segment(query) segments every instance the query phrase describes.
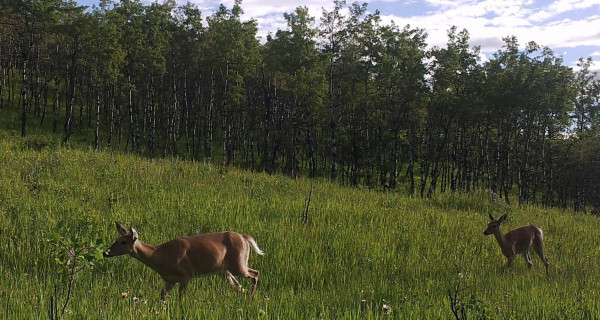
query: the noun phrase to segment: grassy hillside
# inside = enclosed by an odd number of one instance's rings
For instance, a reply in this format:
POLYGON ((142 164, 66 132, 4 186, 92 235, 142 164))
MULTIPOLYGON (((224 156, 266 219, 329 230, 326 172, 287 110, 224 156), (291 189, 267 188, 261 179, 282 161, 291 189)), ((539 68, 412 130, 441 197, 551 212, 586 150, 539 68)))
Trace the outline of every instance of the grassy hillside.
MULTIPOLYGON (((600 318, 600 286, 594 277, 600 266, 600 253, 597 238, 600 222, 596 217, 533 207, 519 207, 491 202, 485 193, 460 196, 443 195, 431 200, 413 199, 396 194, 344 188, 325 182, 313 182, 219 168, 211 165, 171 160, 149 160, 133 156, 71 149, 35 136, 23 139, 5 135, 0 142, 0 206, 0 313, 7 319, 48 318, 51 307, 56 301, 58 314, 67 319, 95 318, 100 319, 248 319, 353 319, 358 318, 453 319, 448 294, 456 294, 470 318, 511 319, 520 318, 571 319, 600 318), (101 260, 94 248, 107 248, 118 235, 112 223, 116 220, 136 228, 142 241, 157 244, 180 236, 226 230, 232 230, 253 235, 266 256, 251 254, 249 266, 261 272, 261 280, 255 297, 234 292, 222 277, 215 276, 193 280, 183 300, 173 290, 165 305, 158 300, 162 281, 152 270, 129 256, 101 260), (510 213, 503 231, 534 222, 544 229, 551 276, 545 276, 543 265, 537 256, 533 256, 534 267, 529 271, 521 257, 508 272, 501 272, 505 260, 493 237, 484 237, 489 211, 496 215, 510 213), (66 308, 72 261, 68 260, 70 245, 78 251, 90 249, 75 267, 84 267, 76 274, 66 308), (302 224, 302 212, 312 186, 308 224, 302 224)), ((238 279, 245 288, 251 287, 247 279, 238 279)))

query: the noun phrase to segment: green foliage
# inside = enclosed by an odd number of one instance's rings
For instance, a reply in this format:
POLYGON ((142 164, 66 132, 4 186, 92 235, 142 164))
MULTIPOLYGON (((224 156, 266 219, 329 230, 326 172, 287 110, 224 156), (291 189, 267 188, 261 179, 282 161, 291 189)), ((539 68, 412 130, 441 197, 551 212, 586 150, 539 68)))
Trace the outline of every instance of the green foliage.
POLYGON ((486 319, 491 319, 492 314, 487 304, 476 296, 474 293, 469 293, 470 288, 466 286, 464 276, 462 273, 458 273, 458 275, 455 286, 448 290, 448 296, 450 303, 450 307, 456 320, 477 319, 481 320, 486 319))
POLYGON ((95 238, 94 234, 87 238, 73 228, 69 227, 71 221, 61 220, 51 231, 49 239, 51 253, 54 255, 54 261, 57 266, 56 271, 59 276, 65 276, 70 277, 76 273, 83 269, 94 267, 97 262, 103 258, 102 254, 106 246, 101 238, 95 238))
MULTIPOLYGON (((505 319, 510 318, 600 318, 596 283, 588 276, 600 267, 600 251, 590 235, 600 228, 597 217, 525 206, 519 207, 493 201, 489 194, 445 195, 426 200, 410 198, 403 195, 340 187, 331 183, 244 172, 235 169, 169 159, 155 160, 104 152, 86 152, 58 145, 48 148, 22 148, 23 139, 9 137, 0 141, 0 147, 7 152, 0 153, 0 254, 0 307, 5 317, 13 319, 43 318, 50 308, 50 297, 60 297, 58 307, 62 308, 74 261, 69 259, 69 250, 77 254, 77 266, 86 267, 75 275, 68 307, 61 316, 66 319, 93 318, 127 319, 136 318, 162 318, 232 319, 247 318, 324 319, 387 318, 420 319, 447 319, 453 317, 447 292, 456 286, 458 272, 464 276, 458 295, 469 318, 505 319), (169 295, 165 305, 158 300, 162 280, 154 271, 128 256, 100 260, 100 252, 118 236, 112 224, 116 220, 134 226, 145 243, 156 244, 181 236, 225 230, 232 230, 253 235, 266 256, 251 255, 249 265, 262 273, 256 296, 236 293, 220 276, 193 279, 185 296, 169 295), (536 259, 531 270, 519 259, 509 271, 501 272, 504 258, 494 240, 483 236, 488 213, 509 213, 505 231, 534 222, 544 230, 547 254, 550 260, 550 276, 546 276, 542 263, 536 259), (303 222, 303 212, 312 187, 308 224, 303 222)), ((251 284, 245 279, 238 279, 246 289, 251 284)))
POLYGON ((50 255, 54 257, 55 266, 54 270, 56 277, 54 287, 54 294, 50 298, 50 305, 48 314, 51 319, 57 319, 62 316, 68 311, 67 307, 70 300, 72 291, 75 284, 75 277, 77 273, 86 269, 91 269, 103 258, 104 244, 101 238, 87 238, 83 236, 78 232, 70 227, 71 221, 62 220, 50 231, 50 238, 47 240, 50 244, 50 255))

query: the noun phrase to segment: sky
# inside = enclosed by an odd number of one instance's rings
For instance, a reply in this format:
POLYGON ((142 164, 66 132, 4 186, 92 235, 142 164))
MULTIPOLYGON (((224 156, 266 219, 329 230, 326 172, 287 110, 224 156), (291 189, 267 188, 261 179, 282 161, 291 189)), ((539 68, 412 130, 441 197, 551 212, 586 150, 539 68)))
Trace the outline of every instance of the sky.
MULTIPOLYGON (((504 43, 502 37, 515 36, 522 47, 534 40, 538 45, 550 47, 556 56, 563 58, 563 64, 577 69, 577 62, 580 57, 586 58, 591 56, 594 61, 593 70, 600 71, 600 0, 405 0, 365 0, 358 3, 368 2, 368 12, 379 10, 384 24, 393 22, 398 26, 424 29, 428 35, 426 42, 429 46, 445 47, 447 40, 447 30, 454 25, 460 30, 465 29, 469 30, 471 46, 480 46, 483 62, 492 57, 493 53, 501 49, 504 43)), ((258 35, 264 40, 267 34, 287 27, 282 14, 292 12, 299 6, 307 6, 310 14, 318 20, 321 16, 323 9, 330 11, 333 7, 333 0, 242 0, 243 20, 256 19, 259 28, 258 35)), ((234 0, 176 0, 178 4, 195 3, 201 11, 204 19, 209 16, 222 4, 229 8, 233 6, 234 0)), ((90 6, 99 2, 99 0, 78 0, 78 4, 90 6)), ((140 0, 145 4, 151 4, 153 0, 140 0)))

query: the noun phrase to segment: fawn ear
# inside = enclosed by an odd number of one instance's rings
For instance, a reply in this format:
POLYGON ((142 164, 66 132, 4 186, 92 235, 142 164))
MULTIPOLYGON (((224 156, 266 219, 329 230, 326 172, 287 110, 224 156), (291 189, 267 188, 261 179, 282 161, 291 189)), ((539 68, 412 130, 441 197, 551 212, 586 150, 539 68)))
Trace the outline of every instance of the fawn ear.
POLYGON ((500 217, 498 221, 501 223, 505 221, 507 217, 507 214, 504 214, 504 215, 500 217))
POLYGON ((495 219, 491 213, 488 213, 489 217, 491 221, 495 220, 495 219))
POLYGON ((129 230, 118 222, 115 221, 115 225, 118 232, 122 235, 124 235, 129 234, 129 230))
POLYGON ((136 230, 135 230, 132 226, 128 232, 132 235, 133 240, 137 240, 138 238, 138 234, 136 230))

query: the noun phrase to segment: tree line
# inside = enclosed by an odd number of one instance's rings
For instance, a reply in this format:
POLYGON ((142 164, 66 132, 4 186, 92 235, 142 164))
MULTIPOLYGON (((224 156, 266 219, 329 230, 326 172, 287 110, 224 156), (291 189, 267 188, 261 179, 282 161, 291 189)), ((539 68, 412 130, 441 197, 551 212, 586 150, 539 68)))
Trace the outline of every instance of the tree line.
POLYGON ((504 200, 580 209, 600 209, 599 82, 590 58, 579 60, 580 71, 575 72, 549 49, 530 41, 523 48, 513 36, 504 37, 504 45, 488 61, 481 61, 479 47, 469 45, 469 30, 449 29, 447 46, 428 48, 424 29, 382 23, 379 11, 369 12, 367 5, 335 0, 333 10, 323 10, 320 17, 312 17, 305 6, 284 15, 287 27, 259 40, 256 20, 243 21, 241 1, 237 0, 231 9, 222 5, 204 21, 201 12, 193 3, 179 6, 172 0, 144 5, 138 0, 102 0, 90 9, 70 0, 5 0, 0 5, 0 113, 19 109, 21 133, 24 137, 33 126, 41 126, 63 135, 66 142, 74 136, 88 137, 95 148, 117 148, 151 157, 174 156, 293 176, 323 177, 346 185, 397 190, 425 198, 441 192, 467 192, 486 188, 504 200))

